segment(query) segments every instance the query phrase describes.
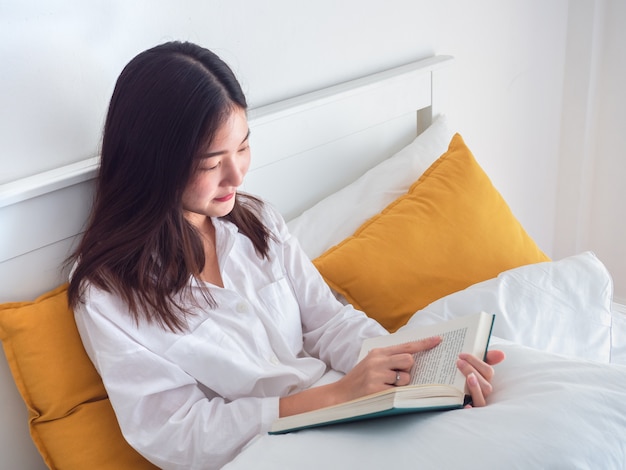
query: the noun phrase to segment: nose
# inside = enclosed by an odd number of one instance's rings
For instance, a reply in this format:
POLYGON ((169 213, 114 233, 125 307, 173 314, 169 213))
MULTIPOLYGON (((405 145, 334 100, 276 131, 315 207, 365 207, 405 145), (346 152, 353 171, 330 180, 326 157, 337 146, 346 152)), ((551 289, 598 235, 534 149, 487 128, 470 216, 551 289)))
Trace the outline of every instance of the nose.
POLYGON ((230 159, 225 159, 224 163, 223 182, 225 185, 238 187, 243 183, 244 177, 247 171, 247 165, 239 161, 235 158, 228 158, 230 159))

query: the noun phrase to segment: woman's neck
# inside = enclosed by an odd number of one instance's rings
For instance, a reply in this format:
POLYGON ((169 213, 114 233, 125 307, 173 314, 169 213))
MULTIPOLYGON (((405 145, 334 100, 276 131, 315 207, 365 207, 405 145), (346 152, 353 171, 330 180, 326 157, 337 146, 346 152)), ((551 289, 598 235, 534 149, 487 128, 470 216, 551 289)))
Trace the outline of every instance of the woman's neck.
POLYGON ((205 219, 201 224, 196 226, 201 237, 204 249, 205 261, 203 270, 198 275, 200 279, 204 281, 220 287, 224 287, 220 271, 216 247, 216 239, 215 228, 210 217, 205 217, 205 219))

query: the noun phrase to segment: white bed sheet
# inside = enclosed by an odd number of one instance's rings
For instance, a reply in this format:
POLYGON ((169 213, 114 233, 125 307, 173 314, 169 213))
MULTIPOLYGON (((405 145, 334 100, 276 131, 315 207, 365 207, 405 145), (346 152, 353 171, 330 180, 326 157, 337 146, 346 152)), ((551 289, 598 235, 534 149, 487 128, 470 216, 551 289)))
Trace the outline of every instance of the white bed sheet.
POLYGON ((591 252, 562 260, 518 268, 437 301, 417 313, 409 325, 432 322, 481 310, 496 313, 495 337, 491 345, 504 350, 508 358, 497 367, 493 383, 495 389, 486 408, 408 415, 308 430, 285 435, 263 435, 254 440, 226 469, 375 469, 388 467, 476 469, 527 468, 557 469, 590 468, 614 469, 626 467, 626 365, 611 363, 612 327, 611 304, 612 286, 611 277, 602 264, 591 252))
POLYGON ((622 469, 626 460, 626 401, 623 393, 626 388, 626 367, 570 358, 514 344, 498 344, 507 354, 506 366, 498 368, 494 381, 495 390, 487 407, 438 413, 416 414, 309 430, 278 436, 261 436, 224 469, 230 470, 247 469, 372 469, 389 468, 452 469, 622 469))

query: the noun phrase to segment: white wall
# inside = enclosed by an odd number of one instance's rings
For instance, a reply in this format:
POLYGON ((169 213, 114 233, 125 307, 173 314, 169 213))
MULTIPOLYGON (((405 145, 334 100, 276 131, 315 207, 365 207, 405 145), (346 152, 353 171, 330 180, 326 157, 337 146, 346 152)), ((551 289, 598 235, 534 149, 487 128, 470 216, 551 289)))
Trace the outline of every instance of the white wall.
POLYGON ((624 3, 618 0, 477 0, 469 3, 461 0, 320 0, 313 2, 286 0, 191 0, 180 2, 161 0, 21 0, 0 0, 0 183, 97 154, 102 122, 114 81, 126 62, 140 50, 170 39, 193 40, 215 50, 235 68, 253 107, 437 53, 450 54, 457 58, 450 76, 449 116, 526 228, 547 253, 557 258, 585 249, 592 249, 612 268, 618 293, 626 299, 623 246, 619 238, 624 222, 619 215, 621 199, 619 171, 625 164, 613 150, 623 141, 617 116, 624 115, 613 96, 624 97, 619 87, 624 71, 620 24, 624 24, 624 3), (577 152, 568 151, 566 142, 581 142, 577 152))
POLYGON ((615 297, 621 303, 626 305, 626 87, 626 3, 622 0, 612 0, 607 2, 602 26, 603 42, 599 67, 596 139, 593 156, 594 164, 589 237, 587 247, 595 251, 600 258, 604 260, 613 276, 615 284, 615 297))
POLYGON ((122 66, 138 51, 171 38, 195 40, 217 51, 232 65, 247 90, 251 105, 259 105, 436 53, 456 55, 449 112, 476 155, 540 245, 550 253, 553 245, 554 187, 567 12, 567 1, 490 1, 358 0, 299 2, 289 0, 249 1, 244 0, 176 2, 159 0, 55 1, 35 0, 4 2, 0 4, 0 54, 3 64, 0 82, 4 102, 0 112, 0 183, 96 154, 100 129, 111 87, 122 66))
POLYGON ((571 2, 569 14, 562 120, 562 125, 554 256, 561 257, 585 250, 593 250, 606 265, 614 278, 615 300, 626 305, 626 212, 623 207, 626 200, 626 132, 626 50, 623 46, 626 42, 626 3, 621 0, 579 0, 571 2))

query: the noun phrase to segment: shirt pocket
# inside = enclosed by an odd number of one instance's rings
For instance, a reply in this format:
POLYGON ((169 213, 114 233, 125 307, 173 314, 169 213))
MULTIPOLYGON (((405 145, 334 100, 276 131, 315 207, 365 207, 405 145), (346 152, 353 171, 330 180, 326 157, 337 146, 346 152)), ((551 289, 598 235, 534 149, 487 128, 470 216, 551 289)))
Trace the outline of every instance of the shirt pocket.
POLYGON ((286 343, 292 354, 297 355, 302 349, 303 344, 301 318, 299 304, 287 279, 284 277, 262 288, 258 292, 259 298, 265 308, 264 312, 261 319, 265 326, 271 342, 276 350, 276 345, 282 342, 286 343))

